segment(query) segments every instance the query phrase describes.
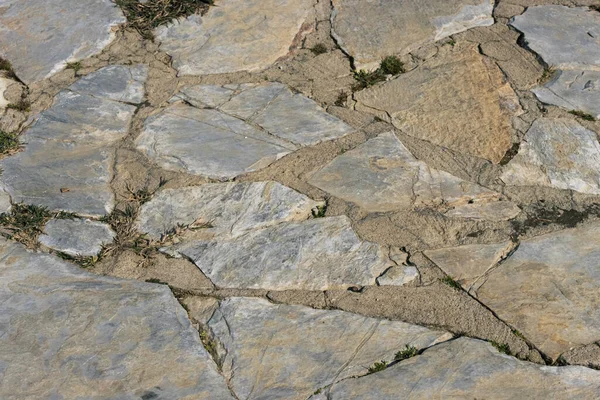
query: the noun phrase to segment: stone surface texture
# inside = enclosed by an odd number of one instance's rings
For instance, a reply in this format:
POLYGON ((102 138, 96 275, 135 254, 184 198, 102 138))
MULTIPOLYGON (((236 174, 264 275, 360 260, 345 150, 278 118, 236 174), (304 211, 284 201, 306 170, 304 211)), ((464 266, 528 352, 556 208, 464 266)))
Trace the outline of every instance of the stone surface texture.
POLYGON ((535 88, 533 91, 541 102, 562 107, 568 110, 585 112, 591 115, 596 119, 600 119, 600 70, 596 71, 590 70, 568 70, 564 71, 558 71, 553 79, 542 87, 535 88))
POLYGON ((489 344, 475 339, 461 338, 428 348, 423 354, 403 361, 380 372, 356 379, 349 379, 333 386, 327 394, 327 400, 402 398, 420 399, 465 398, 506 399, 523 398, 539 400, 573 398, 590 400, 597 398, 600 391, 600 372, 582 367, 548 367, 522 361, 500 353, 489 344))
POLYGON ((383 360, 392 361, 396 352, 404 349, 406 345, 422 349, 451 338, 450 334, 400 322, 374 319, 340 311, 330 311, 316 310, 300 306, 274 305, 263 299, 231 298, 223 301, 208 323, 213 336, 220 343, 218 352, 222 361, 224 374, 239 398, 250 399, 305 399, 320 388, 348 377, 366 374, 373 363, 383 360))
POLYGON ((63 69, 67 62, 75 62, 99 53, 114 39, 114 31, 119 24, 124 23, 125 19, 120 9, 111 0, 2 0, 0 4, 0 55, 8 59, 12 64, 18 77, 24 82, 28 84, 44 79, 63 69))
POLYGON ((320 204, 276 182, 259 182, 255 183, 220 183, 177 189, 166 189, 158 194, 141 208, 136 226, 138 230, 156 239, 175 228, 182 226, 210 224, 209 231, 216 233, 226 233, 236 236, 248 230, 261 228, 283 222, 304 220, 312 216, 312 210, 320 204))
POLYGON ((163 251, 178 255, 182 255, 193 261, 216 286, 226 288, 242 288, 284 290, 292 289, 315 290, 323 290, 333 288, 345 288, 355 285, 373 285, 376 278, 392 264, 382 248, 376 244, 360 240, 352 229, 349 219, 345 216, 313 219, 301 222, 283 223, 249 231, 237 236, 221 236, 211 240, 189 240, 163 251))
POLYGON ((523 33, 526 45, 543 59, 546 63, 558 69, 591 70, 600 71, 600 43, 598 39, 600 35, 600 14, 586 7, 572 8, 556 5, 541 5, 528 8, 522 15, 517 16, 511 21, 511 25, 523 33))
POLYGON ((497 163, 502 159, 512 143, 512 118, 522 113, 518 99, 500 70, 493 62, 479 54, 476 46, 469 45, 445 46, 444 54, 433 58, 417 68, 383 84, 356 93, 357 109, 373 113, 383 119, 391 122, 404 133, 456 151, 487 159, 497 163))
POLYGON ((147 120, 142 133, 136 140, 137 148, 164 168, 223 180, 263 168, 285 155, 301 147, 340 137, 350 133, 353 129, 340 120, 328 114, 313 101, 300 94, 295 94, 284 85, 277 83, 216 86, 197 86, 183 89, 173 100, 173 104, 147 120), (179 98, 187 103, 178 102, 179 98))
POLYGON ((161 43, 161 49, 174 58, 173 65, 178 70, 180 75, 199 75, 261 70, 269 66, 282 57, 287 55, 291 46, 298 44, 303 32, 314 25, 314 8, 315 0, 221 0, 217 7, 211 7, 204 16, 194 15, 166 26, 157 28, 156 37, 161 43))
POLYGON ((3 172, 1 179, 4 188, 10 195, 14 203, 21 202, 47 207, 53 210, 63 210, 89 216, 100 216, 109 213, 114 206, 114 196, 109 185, 113 175, 112 170, 113 150, 111 146, 126 135, 136 106, 112 100, 123 95, 130 100, 142 98, 144 92, 140 82, 147 76, 147 66, 138 65, 133 67, 111 66, 89 75, 81 82, 76 82, 71 89, 60 92, 49 109, 41 113, 34 125, 22 135, 21 142, 25 143, 24 151, 0 161, 3 172), (111 82, 110 87, 103 86, 107 82, 111 82), (121 79, 130 76, 137 79, 121 79))
POLYGON ((52 219, 46 225, 44 229, 44 234, 39 237, 40 244, 50 248, 72 256, 96 256, 102 250, 102 246, 111 243, 116 235, 114 231, 105 223, 88 220, 78 219, 52 219))
POLYGON ((0 341, 2 380, 0 396, 4 399, 45 398, 116 398, 122 399, 159 398, 233 399, 223 377, 218 374, 216 366, 202 345, 186 314, 166 286, 92 275, 53 256, 27 251, 20 245, 0 239, 0 322, 3 332, 0 341))
POLYGON ((504 169, 501 178, 507 185, 528 186, 543 186, 577 191, 582 193, 595 194, 600 194, 600 144, 595 133, 585 128, 573 119, 555 119, 543 118, 535 121, 527 133, 518 153, 508 164, 504 169))
POLYGON ((332 15, 333 34, 339 44, 354 60, 358 69, 374 69, 378 67, 381 60, 387 56, 399 54, 405 54, 422 46, 476 26, 487 26, 493 24, 492 12, 494 5, 493 0, 428 0, 421 2, 406 0, 365 1, 361 0, 333 0, 334 11, 332 15))
POLYGON ((565 230, 540 236, 522 241, 516 252, 498 267, 488 274, 484 283, 476 292, 478 299, 492 309, 503 320, 514 326, 546 354, 554 358, 573 347, 588 344, 598 340, 600 336, 600 317, 597 312, 600 302, 600 225, 596 223, 583 227, 565 230))
POLYGON ((310 183, 338 197, 355 203, 371 212, 381 212, 412 209, 414 207, 429 207, 442 206, 456 208, 472 217, 480 217, 489 215, 492 219, 509 219, 519 213, 519 208, 509 202, 501 202, 510 206, 506 208, 499 208, 494 205, 502 196, 498 193, 486 189, 476 184, 465 181, 445 172, 431 168, 423 162, 417 160, 398 139, 393 132, 388 132, 368 141, 354 149, 339 156, 311 177, 310 183))

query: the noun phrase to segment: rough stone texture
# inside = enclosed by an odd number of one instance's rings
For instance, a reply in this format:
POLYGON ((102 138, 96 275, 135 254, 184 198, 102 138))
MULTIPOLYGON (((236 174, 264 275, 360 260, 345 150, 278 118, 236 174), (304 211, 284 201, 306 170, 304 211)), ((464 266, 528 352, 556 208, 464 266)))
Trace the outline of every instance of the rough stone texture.
POLYGON ((99 53, 114 39, 114 30, 117 25, 126 21, 120 9, 111 0, 3 0, 0 4, 0 55, 10 60, 19 78, 27 84, 44 79, 63 69, 67 62, 74 62, 99 53))
POLYGON ((402 286, 410 283, 414 281, 419 278, 419 273, 416 267, 412 266, 393 266, 376 279, 377 284, 381 286, 402 286))
POLYGON ((213 336, 220 342, 219 351, 223 364, 223 372, 239 398, 250 399, 305 399, 320 388, 350 376, 364 375, 372 364, 381 360, 393 361, 395 353, 409 345, 421 349, 451 338, 450 334, 396 321, 374 319, 339 311, 324 311, 298 306, 274 305, 265 300, 246 298, 230 298, 222 302, 208 324, 213 336))
POLYGON ((513 203, 501 202, 512 206, 505 209, 494 205, 502 196, 498 193, 490 191, 476 184, 464 181, 446 172, 431 168, 423 162, 416 160, 392 132, 388 132, 370 140, 354 149, 339 156, 310 178, 310 183, 338 197, 355 203, 370 212, 383 212, 397 210, 407 210, 415 207, 430 207, 444 205, 450 207, 458 207, 459 211, 471 217, 480 217, 489 215, 495 219, 510 219, 520 211, 513 203))
POLYGON ((600 71, 600 44, 597 39, 600 35, 600 14, 587 8, 572 8, 555 5, 543 5, 528 8, 522 15, 516 17, 511 21, 511 25, 523 33, 526 45, 532 50, 542 57, 547 64, 559 69, 587 69, 600 71))
POLYGON ((0 77, 0 110, 5 109, 9 102, 4 96, 5 92, 8 88, 14 81, 10 79, 0 77))
POLYGON ((451 398, 480 399, 511 399, 522 398, 543 400, 572 398, 593 400, 597 398, 600 392, 600 372, 583 367, 554 367, 542 366, 527 362, 499 353, 488 343, 473 339, 461 338, 456 340, 443 343, 426 350, 423 354, 401 362, 382 371, 365 377, 347 380, 333 386, 327 397, 329 400, 356 399, 408 398, 415 399, 451 398))
POLYGON ((12 206, 10 197, 8 193, 3 190, 0 189, 0 213, 7 213, 11 210, 12 206))
POLYGON ((582 111, 600 119, 600 71, 583 70, 568 70, 566 71, 558 71, 556 76, 552 80, 542 87, 535 88, 533 91, 541 102, 562 107, 568 110, 582 111))
POLYGON ((39 237, 39 242, 45 246, 72 256, 95 256, 102 250, 102 246, 112 242, 116 234, 107 224, 88 220, 78 219, 53 219, 48 222, 44 229, 44 234, 39 237))
POLYGON ((510 242, 505 242, 496 244, 478 244, 459 246, 459 247, 430 250, 424 252, 426 256, 450 276, 457 281, 468 291, 472 289, 474 285, 481 284, 485 281, 485 275, 503 259, 513 249, 514 245, 510 242))
POLYGON ((260 182, 256 183, 219 183, 179 189, 167 189, 159 193, 149 202, 142 206, 136 225, 138 230, 158 239, 164 234, 177 227, 195 224, 211 224, 209 231, 217 233, 229 233, 234 236, 250 229, 256 229, 287 221, 297 221, 309 218, 318 203, 295 191, 275 182, 260 182))
POLYGON ((163 168, 202 175, 217 179, 229 179, 241 174, 264 168, 277 159, 301 146, 311 145, 348 134, 353 129, 340 120, 328 114, 313 101, 299 94, 294 94, 284 85, 276 83, 267 83, 262 85, 196 86, 184 89, 173 100, 174 104, 146 121, 143 132, 136 140, 137 147, 163 168), (180 98, 193 106, 175 101, 180 98))
POLYGON ((572 119, 547 119, 543 118, 535 121, 527 133, 518 153, 504 169, 501 178, 507 185, 528 186, 547 186, 562 189, 567 189, 590 194, 600 194, 600 144, 594 132, 585 128, 572 119))
POLYGON ((252 231, 233 237, 221 236, 213 240, 190 240, 165 251, 183 255, 193 261, 216 286, 227 288, 243 288, 277 290, 299 289, 308 290, 324 290, 330 288, 344 288, 354 285, 373 285, 377 277, 392 264, 381 247, 373 243, 361 241, 351 228, 349 219, 344 216, 337 217, 313 219, 301 222, 285 223, 252 231))
POLYGON ((81 94, 87 94, 111 100, 136 104, 142 103, 144 95, 144 85, 148 76, 148 66, 142 64, 131 67, 116 65, 111 65, 101 69, 86 76, 75 82, 70 88, 71 90, 81 94))
POLYGON ((180 75, 197 75, 227 73, 239 71, 252 71, 264 69, 288 53, 290 47, 298 42, 301 31, 314 24, 314 0, 221 0, 216 7, 211 7, 204 16, 194 15, 156 30, 156 37, 161 43, 161 49, 173 57, 173 65, 178 70, 180 75))
POLYGON ((518 100, 509 83, 505 81, 502 73, 494 63, 479 54, 476 47, 471 45, 458 46, 446 46, 445 54, 434 58, 412 71, 401 75, 393 80, 357 93, 357 109, 374 113, 380 117, 391 122, 399 129, 408 134, 454 150, 490 160, 497 164, 512 144, 512 117, 522 113, 518 100))
POLYGON ((600 319, 597 311, 600 306, 600 225, 592 224, 578 228, 565 230, 522 241, 516 252, 497 268, 488 274, 486 281, 477 291, 477 298, 491 309, 503 320, 515 327, 543 352, 553 358, 573 347, 595 342, 600 336, 600 319))
POLYGON ((43 398, 114 398, 124 399, 157 398, 234 399, 188 320, 186 314, 166 286, 98 276, 86 272, 53 256, 26 251, 21 245, 0 239, 0 322, 3 332, 0 342, 2 381, 0 396, 4 399, 43 398))
POLYGON ((357 68, 375 69, 382 59, 389 55, 404 54, 417 49, 423 45, 449 36, 476 26, 493 25, 492 11, 494 6, 494 0, 430 0, 419 2, 404 0, 367 1, 361 0, 333 0, 334 11, 332 15, 333 34, 339 44, 354 60, 357 68))
POLYGON ((56 96, 51 108, 41 113, 35 124, 22 135, 21 142, 26 143, 24 151, 0 161, 4 189, 10 194, 14 203, 23 202, 90 216, 100 216, 110 212, 114 205, 114 196, 109 186, 112 176, 112 164, 114 150, 110 146, 127 134, 135 106, 110 100, 115 94, 126 93, 129 100, 143 97, 143 87, 136 81, 120 80, 124 70, 129 70, 141 79, 146 67, 107 67, 110 73, 101 70, 86 79, 85 83, 75 83, 71 90, 62 91, 56 96), (114 72, 117 81, 125 85, 120 89, 114 85, 109 89, 97 83, 109 81, 114 72), (86 93, 76 92, 73 88, 81 87, 86 93))

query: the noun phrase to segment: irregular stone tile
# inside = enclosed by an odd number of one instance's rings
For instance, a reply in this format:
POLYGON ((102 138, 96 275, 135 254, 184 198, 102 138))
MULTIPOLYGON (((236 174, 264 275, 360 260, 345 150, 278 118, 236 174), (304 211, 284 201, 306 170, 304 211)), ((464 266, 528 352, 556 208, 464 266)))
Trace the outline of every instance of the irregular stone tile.
POLYGON ((39 242, 45 246, 72 256, 95 256, 101 251, 103 245, 111 243, 116 235, 114 231, 106 224, 99 222, 89 220, 77 219, 52 219, 46 225, 44 229, 44 234, 39 237, 39 242))
MULTIPOLYGON (((103 98, 120 92, 114 85, 110 91, 98 84, 111 79, 102 69, 91 76, 82 84, 76 83, 68 90, 61 92, 57 95, 51 108, 41 113, 37 121, 20 137, 25 146, 23 151, 0 161, 3 188, 11 195, 13 202, 23 202, 90 216, 100 216, 110 212, 114 205, 114 196, 109 185, 112 178, 112 161, 115 153, 111 146, 127 134, 135 106, 103 98), (78 87, 82 87, 86 94, 74 91, 78 87)), ((108 71, 116 72, 118 81, 126 85, 121 91, 127 92, 130 100, 143 97, 143 86, 118 79, 124 67, 108 67, 108 71)), ((143 71, 144 67, 133 67, 135 71, 143 71)))
POLYGON ((420 275, 416 267, 410 266, 392 266, 379 277, 376 280, 377 284, 381 286, 403 286, 414 281, 419 278, 420 275))
POLYGON ((486 273, 499 263, 503 258, 507 256, 514 246, 511 242, 505 242, 493 244, 477 244, 432 250, 428 250, 424 252, 426 256, 438 266, 447 274, 457 281, 469 292, 475 283, 483 283, 486 273))
POLYGON ((73 84, 70 89, 81 94, 89 94, 94 96, 117 101, 138 104, 142 102, 144 94, 144 85, 148 76, 148 66, 140 64, 132 67, 117 65, 111 65, 90 74, 82 78, 73 84))
POLYGON ((9 194, 3 190, 0 189, 0 213, 9 213, 12 207, 11 200, 9 194))
POLYGON ((523 33, 526 45, 540 56, 547 64, 559 69, 588 69, 600 71, 600 43, 598 39, 600 35, 600 14, 587 8, 572 8, 556 5, 543 5, 528 8, 522 15, 514 17, 510 24, 523 33))
POLYGON ((520 208, 510 201, 500 201, 488 203, 484 202, 481 203, 475 200, 471 203, 457 205, 444 214, 450 217, 456 217, 472 219, 479 219, 493 221, 501 221, 511 219, 515 217, 521 212, 520 208))
POLYGON ((228 233, 235 236, 250 229, 256 229, 287 221, 297 221, 309 218, 318 203, 299 193, 276 182, 260 182, 256 183, 220 183, 177 189, 165 189, 141 207, 136 224, 138 230, 158 239, 164 234, 179 226, 187 226, 195 223, 210 224, 209 230, 216 233, 228 233))
POLYGON ((542 118, 535 121, 527 132, 517 155, 506 165, 500 178, 508 185, 527 186, 544 186, 571 190, 591 194, 600 194, 600 145, 594 132, 587 129, 572 119, 548 119, 542 118))
POLYGON ((202 345, 186 314, 166 286, 99 276, 88 273, 51 255, 27 251, 20 245, 0 238, 0 323, 4 330, 0 340, 0 365, 3 377, 0 393, 1 398, 162 398, 233 399, 223 378, 217 371, 216 366, 202 345))
POLYGON ((549 367, 523 361, 500 353, 488 343, 470 338, 459 338, 428 349, 421 355, 405 360, 380 372, 356 379, 349 379, 333 386, 326 397, 331 400, 401 398, 422 399, 445 398, 486 399, 505 399, 522 398, 543 400, 564 398, 595 399, 600 391, 600 372, 583 367, 549 367))
POLYGON ((597 311, 600 306, 600 224, 591 224, 580 228, 565 230, 522 241, 516 252, 488 275, 486 281, 477 291, 477 296, 480 301, 493 310, 503 320, 515 327, 543 352, 553 358, 573 347, 590 343, 600 338, 600 318, 597 311))
POLYGON ((119 7, 109 0, 4 0, 0 5, 0 53, 11 62, 17 74, 22 81, 28 84, 44 79, 63 69, 67 62, 75 62, 99 53, 113 41, 115 27, 119 24, 124 23, 125 19, 119 7))
POLYGON ((512 144, 512 118, 522 113, 517 96, 504 78, 502 73, 493 62, 479 54, 476 46, 470 44, 463 46, 458 45, 450 49, 446 47, 445 54, 434 58, 412 71, 401 75, 392 81, 356 93, 357 109, 373 113, 391 122, 406 134, 429 141, 434 144, 479 157, 498 163, 512 144))
POLYGON ((230 298, 221 302, 219 308, 207 324, 219 344, 219 352, 223 365, 223 373, 229 379, 233 390, 242 399, 305 399, 318 389, 350 376, 365 374, 370 366, 381 360, 393 361, 395 353, 410 345, 421 349, 451 338, 450 334, 397 321, 381 320, 335 310, 317 310, 301 306, 275 305, 263 299, 247 298, 230 298))
POLYGON ((558 71, 554 79, 542 87, 535 88, 533 91, 539 100, 547 104, 552 104, 570 110, 582 111, 590 114, 600 120, 600 71, 583 70, 568 70, 566 71, 558 71))
POLYGON ((344 216, 339 217, 313 219, 301 222, 284 223, 247 232, 237 236, 221 236, 211 240, 191 240, 162 251, 184 256, 193 261, 216 286, 226 288, 243 288, 277 290, 324 290, 334 288, 346 288, 353 285, 361 286, 374 284, 376 278, 392 264, 381 247, 373 243, 361 241, 352 229, 348 218, 344 216))
POLYGON ((14 83, 14 81, 10 79, 0 77, 0 109, 5 109, 9 103, 9 101, 5 98, 4 94, 10 85, 14 83))
POLYGON ((488 26, 494 23, 492 16, 494 1, 488 0, 428 0, 424 2, 405 0, 364 1, 359 0, 333 0, 334 11, 331 18, 333 27, 332 32, 338 43, 353 58, 357 68, 373 69, 378 67, 381 60, 387 56, 397 54, 404 54, 417 49, 424 45, 477 26, 488 26))
POLYGON ((301 40, 302 34, 314 21, 314 0, 249 0, 243 1, 223 0, 215 7, 211 7, 204 16, 194 15, 155 30, 157 39, 161 42, 161 49, 173 57, 173 65, 181 75, 194 75, 228 73, 240 71, 252 71, 264 69, 288 53, 291 46, 295 45, 301 40))
MULTIPOLYGON (((345 200, 353 202, 371 212, 382 212, 411 209, 415 207, 431 207, 442 204, 452 207, 463 207, 470 210, 469 216, 482 216, 481 212, 489 212, 489 205, 501 198, 500 194, 488 190, 476 184, 467 182, 448 173, 428 167, 426 163, 416 160, 392 132, 388 132, 370 140, 354 149, 339 156, 310 178, 309 183, 345 200)), ((514 216, 511 210, 507 213, 501 209, 494 216, 498 219, 506 219, 514 216)))
POLYGON ((202 85, 185 88, 172 99, 172 104, 163 111, 147 120, 142 134, 136 140, 137 148, 164 168, 223 180, 263 168, 300 146, 313 145, 322 141, 340 137, 352 132, 352 128, 340 120, 328 114, 313 101, 299 94, 294 94, 284 85, 277 83, 267 83, 262 85, 250 84, 218 86, 202 85), (185 105, 176 100, 185 100, 185 105))

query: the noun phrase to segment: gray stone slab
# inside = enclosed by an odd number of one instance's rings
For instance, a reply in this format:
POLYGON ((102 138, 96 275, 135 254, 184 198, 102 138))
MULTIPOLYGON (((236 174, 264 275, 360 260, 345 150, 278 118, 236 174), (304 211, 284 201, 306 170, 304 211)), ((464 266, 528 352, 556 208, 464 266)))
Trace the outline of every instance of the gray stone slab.
POLYGON ((417 49, 424 45, 477 26, 493 25, 492 11, 494 6, 494 0, 431 0, 420 2, 409 0, 391 0, 375 1, 353 0, 333 0, 334 9, 332 16, 333 34, 339 44, 354 60, 358 69, 375 69, 386 56, 404 54, 417 49))
POLYGON ((434 346, 420 355, 401 362, 384 370, 365 377, 346 380, 335 385, 327 393, 327 399, 334 400, 359 399, 367 400, 392 399, 518 399, 533 399, 538 400, 575 398, 590 400, 598 398, 600 394, 600 372, 580 366, 556 367, 543 366, 527 362, 499 353, 488 343, 470 338, 461 338, 434 346))
POLYGON ((291 149, 284 147, 274 138, 241 120, 211 109, 201 109, 178 103, 170 106, 162 112, 146 120, 142 134, 136 140, 137 148, 163 168, 171 170, 205 176, 216 179, 226 180, 242 174, 263 168, 291 151, 291 149))
POLYGON ((264 168, 277 159, 301 146, 313 145, 323 141, 341 137, 354 130, 339 119, 328 114, 316 103, 300 94, 295 94, 285 85, 277 83, 215 86, 211 85, 201 85, 184 88, 171 100, 171 104, 163 111, 147 120, 143 131, 136 141, 137 148, 164 168, 223 180, 233 178, 241 174, 264 168))
MULTIPOLYGON (((143 98, 143 87, 138 80, 134 85, 128 80, 120 80, 124 67, 108 67, 87 77, 84 83, 76 83, 68 90, 61 92, 57 95, 51 108, 41 113, 34 125, 22 135, 21 140, 25 145, 24 150, 0 161, 2 185, 12 198, 13 202, 23 202, 90 216, 100 216, 110 212, 114 205, 114 196, 109 185, 113 175, 112 169, 114 150, 111 146, 127 134, 135 106, 103 98, 120 92, 117 86, 111 86, 110 90, 99 84, 108 81, 114 72, 117 76, 116 81, 123 84, 122 92, 130 99, 143 98), (79 86, 86 94, 75 91, 79 86)), ((143 71, 144 67, 131 67, 136 71, 143 71)))
POLYGON ((200 341, 186 314, 167 286, 99 276, 87 272, 54 256, 25 250, 23 246, 1 238, 0 243, 0 321, 3 333, 0 338, 0 369, 2 373, 0 397, 6 399, 42 398, 47 399, 102 398, 125 399, 156 398, 233 399, 223 378, 217 371, 216 366, 200 341))
POLYGON ((459 207, 470 212, 469 216, 483 217, 490 216, 496 219, 506 219, 514 217, 520 211, 514 204, 509 209, 500 209, 496 214, 493 204, 500 199, 501 195, 473 183, 467 182, 446 172, 431 168, 423 162, 416 159, 402 144, 392 131, 370 140, 354 149, 339 156, 310 178, 309 183, 345 200, 353 202, 370 212, 381 212, 411 209, 416 206, 423 207, 435 207, 443 204, 450 207, 459 207))
POLYGON ((484 283, 476 292, 477 298, 496 313, 502 319, 522 332, 536 347, 554 359, 571 348, 595 342, 600 338, 600 315, 597 311, 600 307, 600 225, 596 223, 581 227, 557 232, 522 241, 514 254, 488 274, 484 283))
POLYGON ((54 250, 73 256, 95 256, 102 250, 102 246, 111 243, 116 235, 109 225, 99 222, 81 219, 53 219, 48 222, 44 228, 44 234, 40 235, 39 242, 43 245, 54 250))
POLYGON ((124 23, 125 19, 120 9, 110 0, 3 0, 0 4, 0 54, 10 60, 19 78, 28 84, 44 79, 63 69, 67 62, 74 62, 99 53, 115 38, 114 31, 117 25, 124 23))
POLYGON ((542 186, 573 190, 583 193, 600 195, 600 144, 595 133, 585 128, 573 119, 550 119, 542 118, 535 121, 527 132, 518 153, 507 165, 504 169, 501 178, 507 185, 526 186, 542 186))
POLYGON ((138 104, 142 102, 144 94, 144 85, 148 76, 148 66, 140 64, 132 67, 117 65, 111 65, 101 69, 86 76, 75 82, 70 88, 73 91, 83 94, 89 94, 94 96, 117 101, 138 104))
POLYGON ((541 102, 562 107, 568 110, 581 111, 600 119, 600 71, 584 70, 568 70, 566 71, 558 71, 554 79, 543 86, 532 90, 541 102))
POLYGON ((554 5, 531 6, 521 15, 514 17, 510 24, 523 33, 526 45, 540 56, 547 64, 559 69, 576 69, 583 70, 587 69, 600 71, 600 43, 598 39, 600 35, 600 14, 585 7, 576 8, 554 5))
POLYGON ((181 75, 199 75, 261 70, 269 66, 288 53, 291 46, 296 45, 301 38, 303 32, 314 25, 314 0, 247 0, 243 1, 223 0, 215 7, 211 7, 204 16, 193 15, 185 19, 176 21, 169 25, 157 28, 156 33, 157 40, 161 42, 161 49, 173 57, 173 65, 181 75))
POLYGON ((136 224, 137 229, 156 239, 180 226, 211 224, 207 231, 217 234, 227 233, 236 236, 248 230, 262 228, 283 222, 304 220, 309 218, 318 203, 299 193, 276 182, 259 182, 255 183, 220 183, 177 189, 167 189, 155 195, 153 199, 142 206, 136 224))
POLYGON ((337 217, 313 219, 301 222, 283 223, 261 229, 253 230, 234 237, 221 236, 211 240, 189 240, 170 248, 162 249, 168 253, 184 256, 193 261, 216 286, 227 288, 244 288, 278 290, 296 289, 307 290, 323 290, 337 288, 345 288, 355 285, 373 285, 377 277, 392 265, 383 248, 373 243, 361 241, 352 229, 348 218, 344 216, 337 217))
POLYGON ((382 360, 392 361, 396 352, 404 349, 407 345, 422 349, 450 338, 450 334, 396 321, 381 320, 335 310, 323 311, 300 306, 274 305, 263 299, 231 298, 221 302, 220 306, 208 323, 214 338, 220 343, 219 350, 223 364, 223 373, 230 381, 232 388, 240 399, 305 399, 319 389, 350 376, 366 374, 370 366, 382 360))

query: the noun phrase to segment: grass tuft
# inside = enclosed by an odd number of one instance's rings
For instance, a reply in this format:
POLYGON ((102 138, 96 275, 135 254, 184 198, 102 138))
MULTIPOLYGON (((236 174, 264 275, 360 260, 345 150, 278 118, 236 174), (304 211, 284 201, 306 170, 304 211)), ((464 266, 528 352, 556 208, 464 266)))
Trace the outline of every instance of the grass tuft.
POLYGON ((181 17, 186 17, 198 13, 205 13, 213 2, 212 0, 152 0, 142 3, 138 0, 116 0, 116 4, 122 9, 128 21, 128 25, 140 33, 142 37, 152 40, 154 38, 152 30, 157 27, 168 23, 181 17))
POLYGON ((574 111, 569 111, 569 113, 578 117, 584 120, 589 121, 594 121, 596 120, 594 116, 590 114, 586 113, 582 111, 576 110, 572 110, 574 111))
POLYGON ((380 66, 377 70, 370 72, 363 70, 355 71, 354 77, 357 82, 353 87, 354 92, 371 86, 381 81, 385 81, 388 75, 398 75, 405 72, 404 65, 397 56, 388 56, 382 60, 380 66))
POLYGON ((440 279, 441 282, 457 290, 462 290, 462 286, 455 280, 451 277, 449 276, 445 276, 445 277, 440 279))
POLYGON ((37 239, 47 221, 54 215, 45 207, 36 206, 20 203, 12 206, 11 211, 7 213, 0 214, 0 223, 4 228, 4 234, 7 238, 16 240, 31 248, 35 248, 37 244, 37 239))
POLYGON ((81 70, 83 67, 82 63, 78 61, 79 62, 71 62, 66 64, 66 69, 73 69, 76 75, 80 69, 81 70))
POLYGON ((503 344, 493 341, 489 342, 500 352, 509 355, 511 355, 510 348, 508 344, 502 343, 503 344))
POLYGON ((368 373, 370 374, 378 372, 386 369, 388 365, 387 361, 383 360, 379 361, 381 362, 375 362, 370 368, 369 366, 368 373))
POLYGON ((327 53, 328 51, 327 47, 322 43, 318 43, 310 49, 315 55, 318 55, 327 53))
POLYGON ((411 358, 419 354, 419 352, 417 348, 413 346, 406 345, 404 349, 396 353, 394 359, 396 361, 400 361, 411 358))
POLYGON ((20 143, 17 135, 12 133, 8 133, 0 130, 0 154, 12 154, 18 151, 20 147, 20 143))
POLYGON ((32 110, 30 109, 31 105, 32 104, 24 99, 22 99, 18 101, 20 102, 14 103, 9 103, 6 108, 12 109, 23 112, 28 112, 32 110))
POLYGON ((15 73, 11 63, 7 60, 1 57, 0 58, 0 71, 4 71, 7 77, 13 79, 17 80, 18 78, 15 73))
POLYGON ((384 74, 391 75, 398 75, 405 72, 404 65, 397 56, 388 56, 382 60, 380 65, 380 69, 384 74))

